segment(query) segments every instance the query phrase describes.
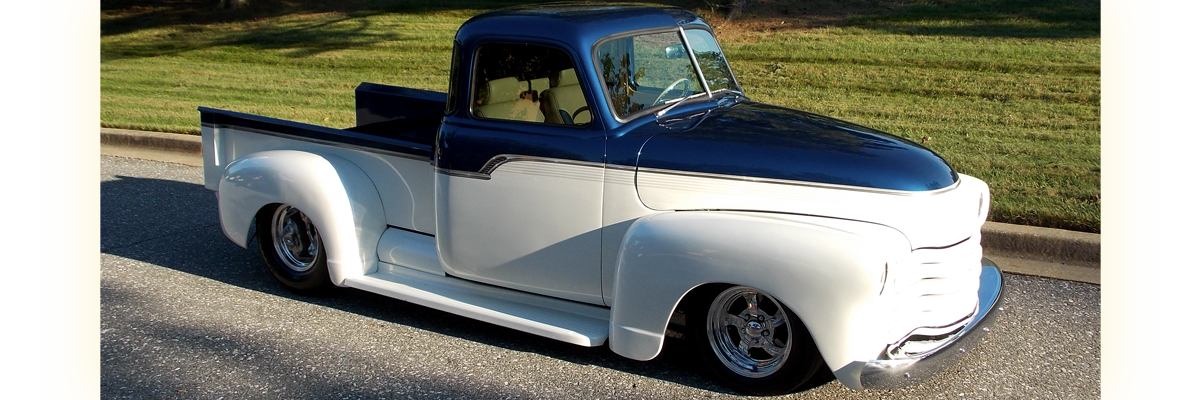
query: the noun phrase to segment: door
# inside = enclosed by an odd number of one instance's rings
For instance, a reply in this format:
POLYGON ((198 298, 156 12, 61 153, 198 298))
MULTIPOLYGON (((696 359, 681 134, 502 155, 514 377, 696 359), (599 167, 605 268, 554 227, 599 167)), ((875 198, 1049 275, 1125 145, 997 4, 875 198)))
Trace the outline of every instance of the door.
POLYGON ((441 265, 450 275, 513 289, 602 305, 600 243, 605 137, 603 129, 586 118, 545 117, 547 113, 559 114, 553 105, 545 96, 584 99, 575 66, 569 53, 555 46, 496 43, 481 45, 473 57, 469 110, 447 118, 439 137, 436 159, 437 230, 436 235, 441 265))

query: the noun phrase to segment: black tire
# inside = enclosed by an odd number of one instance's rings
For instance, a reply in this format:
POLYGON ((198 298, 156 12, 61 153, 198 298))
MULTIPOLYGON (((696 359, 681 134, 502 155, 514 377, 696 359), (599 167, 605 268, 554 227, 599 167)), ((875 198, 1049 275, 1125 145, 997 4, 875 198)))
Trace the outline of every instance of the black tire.
POLYGON ((283 204, 274 204, 263 208, 256 217, 257 235, 260 251, 267 267, 274 277, 288 289, 298 294, 311 295, 326 294, 333 286, 329 277, 326 254, 319 232, 303 212, 291 206, 283 204))
POLYGON ((710 287, 695 295, 687 313, 687 337, 708 368, 720 379, 736 390, 755 395, 777 395, 793 392, 811 378, 823 367, 824 361, 807 329, 793 312, 770 295, 746 286, 710 287))

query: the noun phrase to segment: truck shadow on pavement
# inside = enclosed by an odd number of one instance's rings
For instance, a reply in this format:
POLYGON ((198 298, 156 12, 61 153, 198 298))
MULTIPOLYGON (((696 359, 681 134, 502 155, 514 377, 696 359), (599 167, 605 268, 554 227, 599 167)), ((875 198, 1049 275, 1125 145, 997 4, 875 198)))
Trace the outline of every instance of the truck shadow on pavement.
MULTIPOLYGON (((701 369, 702 364, 684 340, 669 339, 658 358, 645 362, 627 359, 615 354, 605 346, 591 348, 581 347, 497 326, 374 294, 352 289, 340 289, 327 296, 309 297, 294 294, 278 284, 266 269, 254 242, 245 250, 225 238, 218 223, 216 195, 201 185, 171 180, 118 176, 101 183, 101 252, 208 279, 225 284, 358 315, 513 351, 537 354, 572 363, 602 367, 700 389, 729 394, 733 393, 701 369)), ((120 288, 104 282, 102 268, 101 303, 117 303, 131 295, 132 288, 120 288)), ((800 389, 804 391, 832 382, 832 374, 826 371, 800 389)), ((175 336, 188 329, 163 329, 161 335, 175 336)), ((211 349, 194 349, 199 353, 219 353, 214 342, 211 349)), ((326 388, 342 387, 342 382, 327 382, 326 388)), ((102 347, 113 345, 102 341, 102 347)))

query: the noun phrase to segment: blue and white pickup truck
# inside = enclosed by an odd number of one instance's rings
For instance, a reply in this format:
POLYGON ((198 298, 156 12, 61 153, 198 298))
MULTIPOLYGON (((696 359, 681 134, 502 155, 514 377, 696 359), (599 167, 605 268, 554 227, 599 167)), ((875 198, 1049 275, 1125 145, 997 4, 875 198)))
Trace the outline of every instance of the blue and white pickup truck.
POLYGON ((706 21, 686 10, 648 5, 597 6, 556 4, 505 9, 476 16, 462 25, 454 41, 448 94, 367 83, 356 88, 357 127, 336 129, 201 107, 205 187, 217 191, 222 230, 234 243, 247 248, 255 238, 269 270, 285 287, 304 293, 348 286, 585 347, 607 345, 617 354, 642 361, 658 356, 669 331, 687 338, 718 377, 736 389, 757 395, 793 392, 825 364, 850 389, 884 389, 916 384, 955 362, 988 331, 1002 297, 1003 279, 995 265, 982 257, 979 232, 990 208, 987 184, 957 172, 936 153, 900 137, 836 119, 751 101, 742 91, 706 21))

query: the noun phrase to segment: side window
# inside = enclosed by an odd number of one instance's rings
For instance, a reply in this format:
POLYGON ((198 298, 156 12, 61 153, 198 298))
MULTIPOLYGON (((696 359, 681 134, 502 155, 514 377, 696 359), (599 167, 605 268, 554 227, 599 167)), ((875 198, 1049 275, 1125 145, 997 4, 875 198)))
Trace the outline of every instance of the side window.
POLYGON ((571 59, 564 51, 550 47, 524 44, 485 44, 479 47, 476 59, 473 87, 472 115, 477 118, 509 120, 536 123, 575 125, 585 125, 591 122, 591 115, 571 59))

